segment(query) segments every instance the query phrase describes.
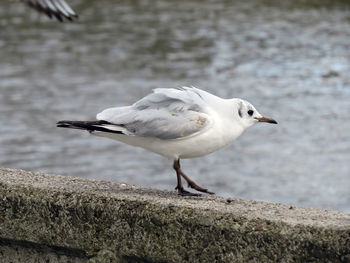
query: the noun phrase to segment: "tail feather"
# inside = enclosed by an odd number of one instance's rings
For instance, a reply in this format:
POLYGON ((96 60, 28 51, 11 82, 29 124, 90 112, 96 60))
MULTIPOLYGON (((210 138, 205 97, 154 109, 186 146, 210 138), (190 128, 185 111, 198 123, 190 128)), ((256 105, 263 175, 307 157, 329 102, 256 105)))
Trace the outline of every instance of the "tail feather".
POLYGON ((124 134, 122 131, 107 128, 102 126, 107 125, 111 126, 109 125, 118 126, 116 125, 111 123, 103 120, 91 121, 72 121, 64 120, 56 123, 57 127, 65 128, 80 129, 90 131, 88 132, 98 131, 111 133, 124 134))

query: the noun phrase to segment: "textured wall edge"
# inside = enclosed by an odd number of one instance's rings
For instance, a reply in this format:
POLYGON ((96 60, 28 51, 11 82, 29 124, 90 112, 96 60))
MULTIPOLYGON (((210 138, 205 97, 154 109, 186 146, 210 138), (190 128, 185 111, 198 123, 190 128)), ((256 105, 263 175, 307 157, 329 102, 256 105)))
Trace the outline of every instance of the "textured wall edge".
POLYGON ((175 192, 146 189, 128 185, 56 175, 43 174, 11 169, 0 169, 0 251, 4 256, 34 258, 45 251, 45 259, 50 258, 52 262, 83 262, 87 260, 91 262, 102 262, 108 259, 112 262, 265 262, 325 261, 338 262, 350 261, 350 215, 339 212, 296 207, 270 203, 208 196, 196 197, 180 197, 175 192))

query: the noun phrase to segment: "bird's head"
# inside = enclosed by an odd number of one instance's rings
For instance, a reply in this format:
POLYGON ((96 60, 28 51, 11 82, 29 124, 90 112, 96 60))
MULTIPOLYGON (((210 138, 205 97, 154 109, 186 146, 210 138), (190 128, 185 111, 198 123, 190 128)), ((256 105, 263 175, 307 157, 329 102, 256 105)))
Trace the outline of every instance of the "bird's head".
POLYGON ((238 98, 237 103, 236 110, 235 114, 236 114, 238 120, 245 129, 249 127, 258 122, 264 122, 268 123, 277 124, 277 122, 273 119, 262 116, 255 108, 252 104, 247 101, 238 98))

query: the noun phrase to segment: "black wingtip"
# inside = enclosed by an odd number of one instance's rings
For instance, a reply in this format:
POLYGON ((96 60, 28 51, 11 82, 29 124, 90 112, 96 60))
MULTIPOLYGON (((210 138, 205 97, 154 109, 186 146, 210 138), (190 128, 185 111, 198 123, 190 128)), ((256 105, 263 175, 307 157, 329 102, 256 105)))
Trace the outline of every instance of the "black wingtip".
POLYGON ((71 121, 63 120, 56 123, 56 126, 62 128, 66 128, 77 129, 86 130, 90 132, 97 131, 110 133, 123 134, 123 132, 118 130, 109 129, 105 127, 102 126, 105 125, 114 125, 109 122, 103 120, 89 121, 71 121))
POLYGON ((56 127, 61 127, 65 128, 72 127, 72 123, 73 124, 71 121, 67 121, 63 120, 64 121, 59 121, 56 123, 56 127))
POLYGON ((54 0, 50 0, 50 5, 48 5, 45 1, 31 0, 21 0, 23 3, 40 13, 46 14, 50 19, 55 19, 60 22, 63 22, 68 21, 72 22, 76 19, 78 19, 78 16, 73 10, 66 2, 62 0, 58 1, 54 0))

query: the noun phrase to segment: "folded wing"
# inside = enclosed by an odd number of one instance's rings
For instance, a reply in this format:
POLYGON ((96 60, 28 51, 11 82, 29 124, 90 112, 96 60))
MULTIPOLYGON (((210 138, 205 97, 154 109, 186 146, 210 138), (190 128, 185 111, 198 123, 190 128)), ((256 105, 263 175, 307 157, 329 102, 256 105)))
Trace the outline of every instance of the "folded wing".
POLYGON ((107 109, 97 115, 97 119, 105 121, 113 125, 120 127, 124 134, 158 138, 163 139, 176 139, 193 135, 206 129, 212 121, 207 111, 207 105, 200 95, 200 91, 194 88, 189 88, 185 87, 176 89, 157 89, 151 94, 140 100, 131 106, 114 108, 107 109))

